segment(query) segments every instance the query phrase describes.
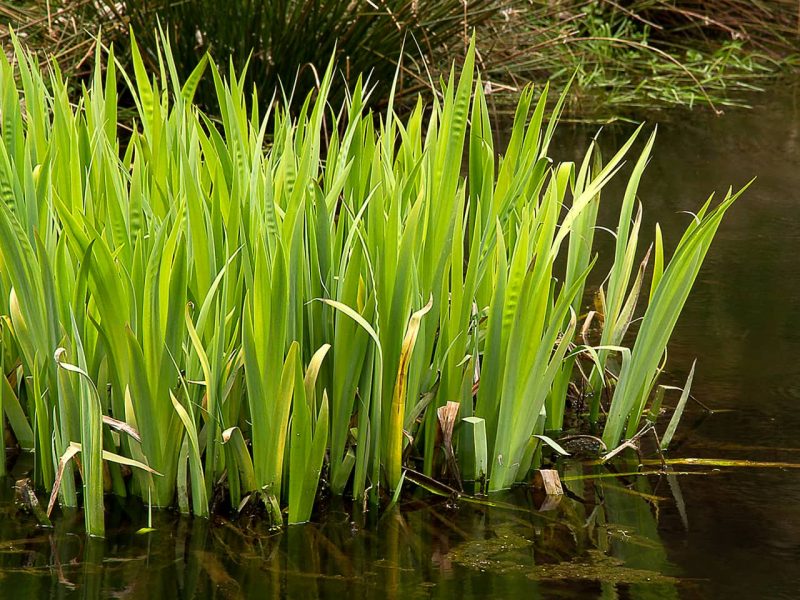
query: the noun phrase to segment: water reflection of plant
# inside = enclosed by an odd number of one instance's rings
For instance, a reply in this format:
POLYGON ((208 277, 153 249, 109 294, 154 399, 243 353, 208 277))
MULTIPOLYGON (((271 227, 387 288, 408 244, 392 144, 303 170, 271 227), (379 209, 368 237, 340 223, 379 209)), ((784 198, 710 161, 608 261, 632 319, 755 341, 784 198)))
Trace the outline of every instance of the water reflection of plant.
MULTIPOLYGON (((221 518, 213 522, 156 514, 156 531, 146 535, 132 534, 145 508, 133 502, 118 506, 108 524, 107 541, 74 535, 80 518, 61 519, 52 531, 33 531, 29 524, 14 518, 1 519, 0 534, 5 541, 0 552, 0 577, 20 593, 36 597, 51 590, 74 591, 88 599, 124 593, 130 597, 233 598, 254 596, 324 598, 339 594, 372 595, 379 592, 389 598, 405 597, 422 587, 433 598, 467 597, 564 592, 602 599, 624 593, 633 598, 677 598, 675 575, 659 538, 651 490, 645 477, 629 483, 591 478, 598 467, 569 466, 566 473, 585 477, 570 487, 577 498, 565 498, 554 512, 537 512, 536 503, 528 491, 517 490, 498 499, 500 506, 466 504, 456 508, 445 501, 409 499, 371 522, 352 518, 335 502, 325 508, 327 515, 323 523, 272 531, 261 520, 235 525, 221 518)), ((0 500, 3 510, 13 509, 7 492, 0 500)))

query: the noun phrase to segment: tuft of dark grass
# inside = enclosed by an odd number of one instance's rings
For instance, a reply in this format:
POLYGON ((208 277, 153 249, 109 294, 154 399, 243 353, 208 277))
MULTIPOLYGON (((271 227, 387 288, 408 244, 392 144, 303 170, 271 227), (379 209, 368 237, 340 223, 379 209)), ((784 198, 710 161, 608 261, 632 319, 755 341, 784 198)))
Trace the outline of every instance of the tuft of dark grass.
MULTIPOLYGON (((463 56, 467 48, 469 32, 496 16, 507 2, 494 0, 392 0, 370 1, 330 0, 280 0, 267 2, 254 0, 176 2, 168 0, 100 0, 96 5, 86 6, 82 14, 87 21, 97 20, 116 40, 133 30, 142 47, 145 64, 156 73, 159 69, 157 53, 159 27, 163 30, 172 50, 179 76, 187 77, 206 51, 220 59, 222 74, 247 72, 244 87, 256 91, 261 100, 269 100, 274 93, 299 100, 291 105, 297 108, 309 91, 319 86, 325 62, 333 56, 338 64, 340 79, 332 91, 332 98, 339 102, 361 74, 369 78, 375 100, 384 100, 389 97, 399 59, 403 58, 396 96, 411 96, 432 86, 455 56, 463 56)), ((213 104, 217 97, 211 79, 200 83, 196 98, 201 105, 213 104)))

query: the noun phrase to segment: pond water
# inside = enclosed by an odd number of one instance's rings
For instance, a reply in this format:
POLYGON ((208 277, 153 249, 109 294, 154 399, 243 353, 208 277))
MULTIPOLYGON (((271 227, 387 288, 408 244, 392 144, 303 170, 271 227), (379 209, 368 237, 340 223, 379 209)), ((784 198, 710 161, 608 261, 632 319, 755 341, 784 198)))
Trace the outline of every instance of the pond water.
MULTIPOLYGON (((525 489, 494 498, 489 506, 418 495, 379 517, 354 515, 349 506, 328 504, 312 524, 274 533, 257 523, 179 519, 168 513, 154 513, 154 532, 136 533, 148 521, 145 507, 111 503, 106 540, 87 540, 79 513, 58 518, 54 530, 38 529, 32 519, 16 513, 11 480, 0 482, 0 597, 27 598, 339 598, 343 597, 457 598, 797 598, 800 591, 800 468, 678 467, 673 475, 615 476, 606 468, 576 463, 562 464, 567 495, 555 506, 547 506, 525 489)), ((689 218, 683 211, 696 209, 712 190, 741 185, 757 174, 759 178, 725 220, 673 337, 667 382, 681 385, 695 357, 699 358, 693 394, 716 412, 708 414, 690 402, 670 456, 800 463, 800 327, 800 112, 794 87, 785 86, 753 99, 758 105, 753 111, 732 111, 721 119, 702 111, 662 115, 657 144, 641 190, 646 215, 645 232, 658 220, 672 245, 689 218)), ((565 126, 555 144, 561 158, 571 159, 596 127, 565 126)), ((605 128, 602 145, 615 147, 632 129, 623 125, 605 128)), ((635 471, 635 463, 614 465, 618 472, 635 471)), ((613 215, 614 193, 603 198, 613 215)))

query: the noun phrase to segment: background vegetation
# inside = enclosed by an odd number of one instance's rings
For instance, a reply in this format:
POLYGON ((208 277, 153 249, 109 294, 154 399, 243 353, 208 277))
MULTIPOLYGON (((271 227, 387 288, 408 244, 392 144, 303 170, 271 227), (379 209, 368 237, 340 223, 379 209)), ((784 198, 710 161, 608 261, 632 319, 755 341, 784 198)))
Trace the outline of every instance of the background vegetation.
MULTIPOLYGON (((370 100, 385 105, 401 52, 404 56, 395 101, 413 104, 416 92, 423 88, 436 92, 438 80, 454 59, 462 61, 471 29, 477 28, 480 64, 490 106, 496 110, 512 110, 519 93, 528 81, 549 81, 561 88, 576 74, 565 111, 575 117, 607 119, 668 105, 706 105, 715 110, 747 102, 747 93, 759 87, 763 80, 795 68, 800 28, 797 5, 793 0, 507 0, 389 0, 354 2, 330 0, 179 2, 164 0, 54 0, 34 2, 0 2, 0 33, 9 49, 8 32, 11 27, 42 57, 54 55, 64 71, 74 77, 90 73, 96 34, 102 29, 104 43, 115 42, 119 58, 129 58, 128 32, 131 27, 140 41, 145 66, 158 73, 156 25, 160 20, 172 47, 178 72, 185 78, 206 50, 220 60, 223 74, 231 64, 239 73, 248 64, 245 89, 256 88, 263 103, 282 90, 299 101, 320 82, 320 70, 336 49, 338 72, 332 95, 340 101, 342 77, 350 86, 359 74, 368 74, 376 89, 370 100)), ((207 107, 214 99, 213 85, 202 82, 197 100, 207 107)))

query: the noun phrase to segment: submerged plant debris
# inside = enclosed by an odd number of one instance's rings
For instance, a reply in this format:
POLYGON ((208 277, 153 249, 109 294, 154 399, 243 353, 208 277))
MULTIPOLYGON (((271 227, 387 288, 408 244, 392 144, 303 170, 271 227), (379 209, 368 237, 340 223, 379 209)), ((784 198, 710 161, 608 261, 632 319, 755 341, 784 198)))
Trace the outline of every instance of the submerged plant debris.
MULTIPOLYGON (((616 585, 637 583, 674 584, 678 579, 653 570, 632 568, 626 565, 624 561, 597 549, 589 549, 580 555, 553 562, 536 561, 538 547, 537 540, 529 539, 518 533, 519 526, 505 526, 494 530, 494 535, 487 539, 465 541, 450 551, 448 558, 459 565, 482 571, 489 571, 494 575, 521 574, 528 578, 540 581, 569 580, 588 580, 616 585)), ((636 545, 645 544, 657 549, 655 541, 643 541, 626 532, 625 543, 636 545)), ((615 529, 615 525, 606 525, 610 533, 615 529)))
POLYGON ((622 560, 609 556, 599 550, 589 550, 585 556, 574 559, 566 563, 539 565, 535 566, 526 576, 538 580, 589 580, 613 585, 642 583, 657 584, 677 583, 677 579, 654 571, 627 567, 622 560))

